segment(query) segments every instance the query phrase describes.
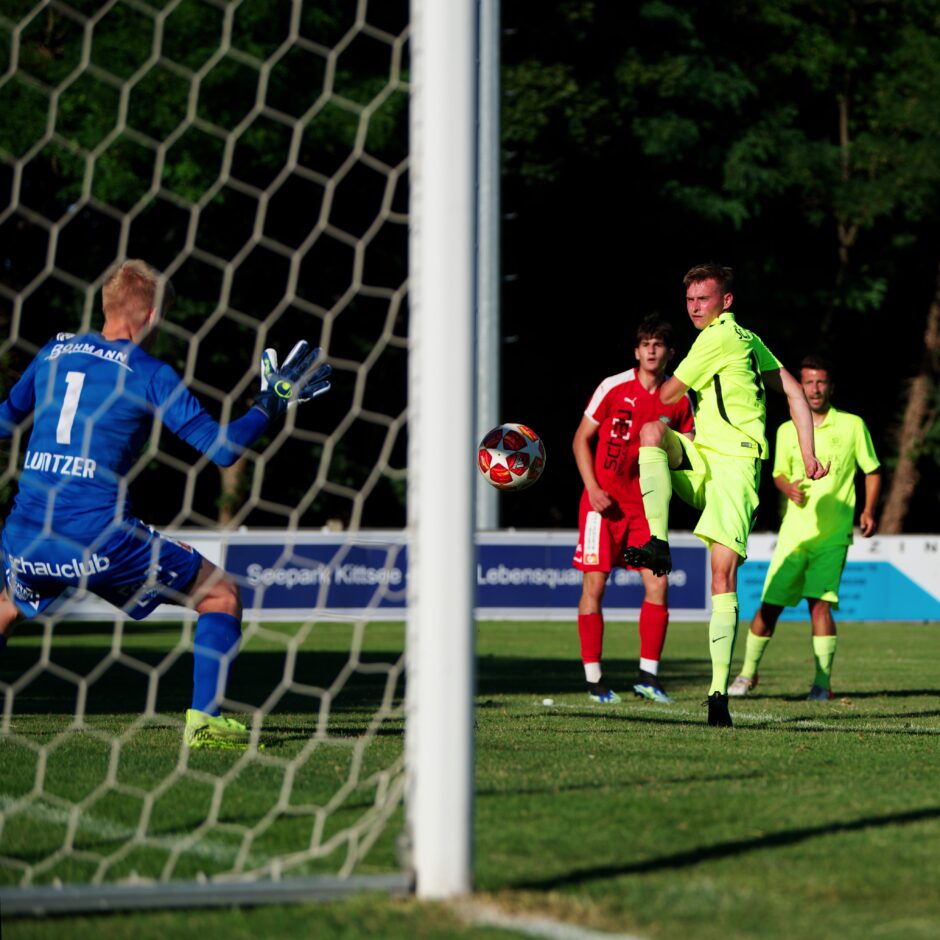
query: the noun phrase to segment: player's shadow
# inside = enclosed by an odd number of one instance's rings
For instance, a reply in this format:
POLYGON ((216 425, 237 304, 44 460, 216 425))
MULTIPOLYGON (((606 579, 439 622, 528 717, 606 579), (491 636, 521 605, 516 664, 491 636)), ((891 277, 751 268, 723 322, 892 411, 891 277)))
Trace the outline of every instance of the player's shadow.
MULTIPOLYGON (((631 779, 631 787, 646 784, 660 788, 672 786, 685 786, 694 782, 695 785, 715 783, 732 783, 746 779, 752 780, 756 783, 769 777, 768 773, 754 771, 743 774, 734 772, 694 775, 694 781, 688 776, 651 776, 647 779, 635 778, 631 779)), ((575 783, 560 783, 554 778, 547 778, 541 786, 512 787, 512 798, 550 794, 576 793, 585 792, 592 796, 598 792, 598 784, 594 780, 575 783)), ((485 787, 478 784, 474 794, 479 798, 492 796, 505 797, 507 792, 504 786, 485 787)))
MULTIPOLYGON (((576 655, 572 660, 531 657, 505 657, 485 654, 477 657, 476 668, 477 693, 482 696, 508 694, 528 694, 540 697, 586 692, 585 679, 576 655)), ((688 688, 697 690, 710 678, 710 667, 708 663, 695 659, 669 658, 668 672, 662 675, 670 690, 688 688)), ((637 661, 605 657, 604 678, 615 691, 630 690, 637 674, 637 661)))
MULTIPOLYGON (((134 624, 125 628, 118 653, 112 652, 113 623, 57 623, 46 662, 35 639, 14 636, 0 660, 0 682, 9 685, 14 721, 17 716, 74 714, 83 696, 85 715, 133 714, 145 711, 149 682, 157 685, 156 712, 163 714, 180 714, 189 706, 192 688, 192 652, 172 651, 169 643, 161 643, 151 634, 167 634, 166 624, 134 624)), ((394 683, 393 701, 401 702, 406 679, 402 673, 390 680, 389 673, 401 659, 400 649, 360 650, 353 665, 348 650, 300 650, 291 659, 286 650, 253 650, 250 645, 242 650, 234 664, 228 687, 230 698, 253 708, 277 698, 265 727, 277 734, 277 714, 320 714, 327 689, 331 716, 373 713, 387 698, 389 681, 394 683)), ((476 692, 479 700, 488 696, 529 694, 539 697, 586 693, 583 674, 576 659, 483 655, 476 660, 476 692)), ((670 690, 699 689, 709 680, 708 664, 700 659, 670 659, 667 679, 670 690)), ((616 690, 629 691, 636 676, 636 661, 612 658, 605 662, 605 676, 616 690)), ((22 632, 36 636, 40 628, 28 624, 22 632)), ((299 732, 286 726, 282 730, 287 737, 299 732)), ((400 733, 389 726, 382 733, 400 733)))
MULTIPOLYGON (((828 702, 824 701, 816 703, 817 707, 824 709, 837 707, 840 700, 855 700, 918 697, 928 697, 935 698, 940 697, 940 688, 900 689, 892 689, 857 691, 838 688, 834 698, 828 702)), ((760 690, 747 695, 746 702, 758 704, 764 702, 807 703, 807 698, 805 692, 793 693, 771 693, 760 690)))
POLYGON ((852 699, 883 698, 926 697, 940 697, 940 688, 925 689, 892 689, 857 691, 837 689, 836 700, 843 698, 852 699))
POLYGON ((831 835, 907 825, 915 825, 940 818, 940 806, 877 816, 865 816, 851 821, 810 827, 794 828, 767 835, 721 842, 642 861, 613 865, 588 866, 554 877, 519 881, 507 886, 517 890, 559 890, 602 880, 630 875, 641 875, 659 871, 679 871, 707 862, 745 857, 751 853, 789 847, 831 835))
MULTIPOLYGON (((192 654, 188 651, 177 655, 146 640, 148 625, 138 625, 124 634, 119 655, 110 651, 113 625, 57 625, 46 664, 40 648, 32 643, 10 641, 0 662, 0 682, 6 684, 14 722, 18 716, 73 715, 84 697, 83 712, 88 715, 131 715, 145 711, 149 684, 156 682, 156 712, 181 715, 189 707, 192 690, 192 654)), ((319 714, 328 698, 331 720, 347 721, 350 734, 358 733, 384 701, 401 702, 404 690, 404 677, 395 671, 401 657, 400 650, 359 650, 353 664, 348 651, 302 650, 290 656, 286 650, 252 651, 250 647, 241 651, 233 666, 227 692, 231 698, 250 707, 260 707, 274 698, 272 732, 278 712, 293 714, 319 714)), ((153 632, 166 632, 165 625, 148 628, 153 632)), ((301 732, 285 728, 283 733, 301 732)))
MULTIPOLYGON (((740 726, 753 731, 780 731, 783 727, 789 732, 812 734, 843 734, 847 732, 863 730, 858 722, 865 722, 864 733, 874 735, 928 735, 934 738, 937 733, 935 728, 914 728, 897 723, 905 719, 921 720, 927 718, 935 718, 940 714, 940 710, 911 712, 867 712, 863 715, 849 711, 843 711, 834 702, 830 707, 824 703, 798 715, 764 721, 758 718, 740 726), (872 721, 891 721, 891 725, 878 728, 871 727, 872 721)), ((730 714, 734 717, 733 707, 730 714)))

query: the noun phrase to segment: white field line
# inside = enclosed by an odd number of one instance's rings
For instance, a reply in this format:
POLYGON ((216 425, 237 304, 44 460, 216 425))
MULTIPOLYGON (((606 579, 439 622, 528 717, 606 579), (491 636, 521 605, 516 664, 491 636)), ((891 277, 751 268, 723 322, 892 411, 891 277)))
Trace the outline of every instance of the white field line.
MULTIPOLYGON (((875 733, 884 733, 890 725, 844 719, 837 722, 827 722, 824 716, 817 718, 802 718, 762 712, 737 710, 732 703, 731 710, 732 719, 736 722, 761 724, 774 723, 801 729, 814 729, 852 733, 863 731, 875 733)), ((706 717, 705 705, 694 709, 658 703, 629 704, 621 703, 610 705, 587 703, 582 704, 554 701, 552 705, 534 703, 532 707, 534 711, 547 711, 571 709, 596 711, 599 715, 606 713, 615 715, 619 712, 657 714, 701 719, 704 725, 706 717)), ((940 727, 917 725, 899 718, 904 730, 927 735, 940 735, 940 727)), ((834 702, 814 703, 822 711, 840 707, 834 702)))
POLYGON ((492 904, 472 900, 453 903, 453 909, 466 921, 479 925, 492 926, 547 940, 643 940, 638 935, 604 932, 539 916, 509 913, 492 904))
MULTIPOLYGON (((123 842, 133 839, 135 844, 144 847, 154 847, 171 851, 177 847, 182 837, 169 835, 136 837, 136 830, 125 825, 84 812, 79 817, 77 830, 91 832, 108 840, 123 842)), ((70 811, 42 804, 34 800, 24 805, 17 806, 20 800, 5 794, 0 794, 0 813, 21 816, 33 821, 65 826, 70 822, 70 811)), ((179 856, 193 855, 224 864, 233 862, 238 852, 238 845, 216 844, 210 841, 211 835, 191 844, 181 852, 179 856)), ((245 863, 256 867, 259 860, 249 857, 245 863)))

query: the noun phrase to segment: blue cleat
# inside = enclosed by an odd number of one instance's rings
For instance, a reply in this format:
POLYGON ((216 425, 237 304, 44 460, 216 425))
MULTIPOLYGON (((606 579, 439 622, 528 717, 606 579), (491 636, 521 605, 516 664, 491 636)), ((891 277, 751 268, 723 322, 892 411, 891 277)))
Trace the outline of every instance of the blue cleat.
POLYGON ((660 682, 657 676, 651 673, 641 670, 633 687, 634 694, 638 697, 662 704, 672 704, 672 699, 667 695, 660 682))
POLYGON ((589 698, 593 701, 600 704, 616 704, 621 702, 621 698, 616 693, 609 689, 602 679, 595 683, 588 683, 588 690, 589 698))

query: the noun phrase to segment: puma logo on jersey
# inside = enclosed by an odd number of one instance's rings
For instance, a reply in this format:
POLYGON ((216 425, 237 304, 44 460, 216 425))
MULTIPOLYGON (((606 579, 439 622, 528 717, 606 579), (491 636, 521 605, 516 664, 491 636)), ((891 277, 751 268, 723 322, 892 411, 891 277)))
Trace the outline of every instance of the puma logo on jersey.
POLYGON ((636 401, 636 397, 632 398, 625 396, 624 397, 624 401, 628 403, 632 406, 634 406, 636 401))

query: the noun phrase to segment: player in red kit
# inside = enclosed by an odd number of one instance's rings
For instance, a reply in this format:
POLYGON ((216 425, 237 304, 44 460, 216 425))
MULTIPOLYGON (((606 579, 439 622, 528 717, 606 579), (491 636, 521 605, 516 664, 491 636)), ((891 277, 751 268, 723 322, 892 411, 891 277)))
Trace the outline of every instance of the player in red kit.
MULTIPOLYGON (((584 574, 578 612, 578 625, 582 659, 590 698, 601 703, 619 703, 620 697, 610 689, 601 671, 604 628, 602 604, 608 578, 613 566, 626 567, 622 551, 628 546, 644 546, 649 539, 649 529, 644 512, 638 473, 639 429, 648 421, 660 420, 691 439, 694 435, 692 404, 687 394, 672 406, 660 402, 659 390, 666 377, 665 368, 674 355, 671 324, 652 314, 644 319, 637 330, 635 353, 638 366, 603 380, 591 398, 571 444, 584 485, 579 514, 579 541, 572 564, 584 574)), ((664 703, 670 702, 659 680, 658 671, 668 623, 667 578, 639 568, 645 591, 639 619, 640 650, 639 673, 633 688, 637 696, 664 703)))

